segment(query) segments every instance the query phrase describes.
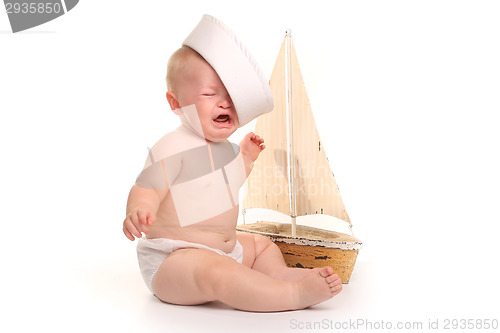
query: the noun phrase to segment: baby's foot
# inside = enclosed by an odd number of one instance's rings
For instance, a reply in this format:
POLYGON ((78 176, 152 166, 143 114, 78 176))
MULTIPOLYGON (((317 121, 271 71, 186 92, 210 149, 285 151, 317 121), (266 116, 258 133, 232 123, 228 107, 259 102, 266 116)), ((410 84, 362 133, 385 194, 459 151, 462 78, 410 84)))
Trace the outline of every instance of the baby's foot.
POLYGON ((323 302, 337 295, 342 289, 342 285, 341 280, 338 275, 333 273, 333 267, 327 266, 319 269, 313 270, 313 274, 311 274, 297 283, 298 285, 298 304, 299 308, 304 308, 323 302))
POLYGON ((272 277, 280 280, 289 281, 300 281, 312 275, 317 274, 316 271, 318 271, 322 268, 315 268, 311 269, 305 268, 298 268, 284 267, 277 272, 271 275, 272 277))

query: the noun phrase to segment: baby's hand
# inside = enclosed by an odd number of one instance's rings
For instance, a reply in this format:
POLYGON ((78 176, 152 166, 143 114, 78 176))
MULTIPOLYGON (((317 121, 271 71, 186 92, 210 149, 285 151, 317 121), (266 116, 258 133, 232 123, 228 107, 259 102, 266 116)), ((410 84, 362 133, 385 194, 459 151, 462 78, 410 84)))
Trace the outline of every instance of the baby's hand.
POLYGON ((156 219, 156 215, 146 208, 139 207, 131 211, 126 217, 123 223, 123 231, 126 237, 132 241, 135 240, 134 236, 138 238, 142 238, 141 232, 144 232, 145 234, 149 233, 148 225, 152 225, 156 219))
POLYGON ((247 156, 249 158, 253 161, 255 161, 259 155, 261 151, 265 149, 264 140, 257 135, 252 132, 248 133, 240 143, 240 149, 243 155, 247 156))

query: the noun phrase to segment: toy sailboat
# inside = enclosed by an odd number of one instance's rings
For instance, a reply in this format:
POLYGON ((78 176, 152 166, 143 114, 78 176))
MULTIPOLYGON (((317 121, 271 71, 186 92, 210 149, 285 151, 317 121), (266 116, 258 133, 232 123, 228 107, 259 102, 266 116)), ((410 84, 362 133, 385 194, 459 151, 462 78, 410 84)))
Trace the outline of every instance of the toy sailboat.
POLYGON ((290 30, 286 32, 269 84, 275 100, 275 106, 273 112, 258 117, 255 132, 264 138, 266 147, 257 160, 246 184, 246 194, 243 204, 243 216, 244 224, 236 226, 239 231, 265 235, 278 245, 288 266, 308 268, 332 266, 343 282, 348 283, 362 242, 350 234, 303 225, 297 225, 297 219, 307 215, 317 221, 327 218, 348 226, 346 230, 352 233, 352 225, 346 210, 317 131, 294 49, 290 30), (258 218, 252 223, 248 223, 250 212, 262 208, 284 214, 291 223, 283 223, 273 220, 258 218))

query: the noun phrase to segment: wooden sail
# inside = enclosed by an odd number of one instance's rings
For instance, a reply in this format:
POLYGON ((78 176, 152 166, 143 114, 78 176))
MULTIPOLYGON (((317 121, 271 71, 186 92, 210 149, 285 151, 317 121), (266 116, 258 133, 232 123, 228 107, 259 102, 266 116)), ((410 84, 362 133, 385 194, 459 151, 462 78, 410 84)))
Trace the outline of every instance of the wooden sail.
POLYGON ((247 182, 248 191, 243 203, 243 208, 268 208, 293 217, 314 214, 324 214, 333 216, 350 223, 350 220, 341 197, 317 130, 294 48, 291 42, 291 35, 287 34, 282 44, 270 81, 270 85, 275 101, 275 108, 271 113, 261 116, 257 121, 255 132, 265 139, 266 149, 261 153, 247 182))
POLYGON ((284 62, 285 56, 285 40, 284 40, 270 80, 270 86, 275 102, 275 106, 272 112, 263 115, 258 118, 255 130, 257 134, 264 138, 265 142, 266 148, 259 156, 247 181, 247 193, 243 202, 243 208, 266 208, 274 210, 290 216, 289 185, 287 174, 288 170, 287 149, 287 124, 285 120, 286 114, 286 83, 284 79, 286 70, 284 62))

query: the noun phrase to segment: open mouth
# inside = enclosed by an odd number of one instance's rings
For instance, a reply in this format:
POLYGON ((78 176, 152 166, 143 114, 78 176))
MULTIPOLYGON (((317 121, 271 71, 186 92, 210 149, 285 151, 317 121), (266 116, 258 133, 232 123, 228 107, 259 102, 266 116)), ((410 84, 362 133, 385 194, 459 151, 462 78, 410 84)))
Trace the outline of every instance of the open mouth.
POLYGON ((226 114, 222 114, 213 119, 214 124, 219 127, 227 127, 231 126, 232 123, 230 115, 226 114))
POLYGON ((230 118, 229 115, 220 115, 213 121, 220 123, 228 122, 230 118))

